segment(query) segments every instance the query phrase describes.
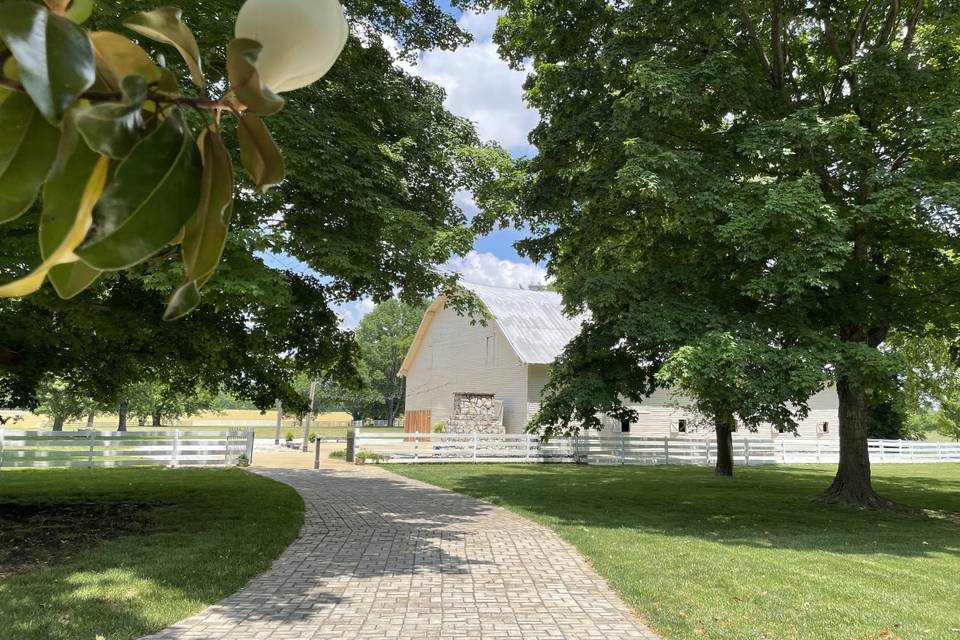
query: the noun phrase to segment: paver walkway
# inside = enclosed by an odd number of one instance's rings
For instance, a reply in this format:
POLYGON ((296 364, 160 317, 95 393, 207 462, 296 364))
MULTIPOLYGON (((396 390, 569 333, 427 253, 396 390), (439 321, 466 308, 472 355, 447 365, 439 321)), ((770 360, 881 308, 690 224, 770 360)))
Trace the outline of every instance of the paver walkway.
POLYGON ((306 521, 300 536, 265 573, 222 602, 149 638, 257 640, 350 639, 516 638, 597 640, 654 639, 658 637, 646 628, 572 547, 551 531, 503 509, 475 499, 368 467, 349 471, 274 470, 258 472, 294 486, 306 502, 306 521))

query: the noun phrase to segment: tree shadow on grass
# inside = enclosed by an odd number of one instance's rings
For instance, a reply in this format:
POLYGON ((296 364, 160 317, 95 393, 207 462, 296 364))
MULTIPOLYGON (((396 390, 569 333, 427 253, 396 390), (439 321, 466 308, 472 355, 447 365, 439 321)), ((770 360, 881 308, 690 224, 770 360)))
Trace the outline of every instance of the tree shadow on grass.
MULTIPOLYGON (((346 593, 352 581, 370 578, 440 574, 452 576, 466 574, 478 563, 451 552, 464 537, 476 515, 491 510, 491 505, 443 490, 414 484, 386 474, 371 476, 325 472, 276 470, 262 473, 296 487, 306 502, 304 529, 268 569, 242 586, 250 568, 236 567, 237 558, 257 557, 257 528, 269 504, 258 504, 255 493, 212 496, 213 503, 227 499, 242 507, 227 513, 228 521, 192 526, 185 532, 183 522, 188 517, 175 501, 158 509, 163 515, 146 538, 121 537, 99 548, 78 565, 25 575, 0 583, 0 594, 18 614, 11 623, 0 626, 0 639, 65 638, 104 636, 110 639, 136 637, 157 627, 156 612, 146 613, 143 601, 172 593, 177 601, 204 604, 228 597, 199 614, 207 625, 229 628, 245 622, 289 629, 316 627, 340 605, 352 602, 346 593), (210 586, 210 572, 233 574, 231 578, 215 580, 218 585, 234 584, 225 594, 210 586)), ((157 634, 158 638, 174 638, 201 622, 193 618, 184 626, 176 625, 157 634)), ((175 617, 182 618, 193 612, 186 609, 175 617)))
POLYGON ((860 510, 821 504, 811 499, 829 483, 833 470, 785 467, 738 468, 736 478, 717 478, 708 468, 668 466, 589 467, 562 465, 505 466, 500 474, 462 468, 448 486, 458 491, 530 513, 553 525, 611 529, 624 528, 671 537, 695 537, 726 545, 822 551, 845 555, 886 554, 905 557, 927 557, 937 553, 960 556, 960 475, 938 478, 898 469, 896 474, 883 475, 874 481, 881 494, 918 509, 907 512, 860 510))

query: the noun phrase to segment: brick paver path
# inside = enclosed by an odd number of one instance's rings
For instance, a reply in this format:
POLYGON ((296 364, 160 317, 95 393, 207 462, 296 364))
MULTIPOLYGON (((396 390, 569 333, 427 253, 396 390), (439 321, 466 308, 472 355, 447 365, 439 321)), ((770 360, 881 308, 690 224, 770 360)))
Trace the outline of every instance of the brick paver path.
POLYGON ((428 639, 439 638, 620 640, 657 638, 587 565, 582 556, 550 530, 488 503, 400 477, 380 469, 365 468, 352 471, 260 471, 297 488, 306 502, 306 522, 299 538, 277 559, 272 568, 223 601, 151 638, 258 640, 345 639, 428 639))

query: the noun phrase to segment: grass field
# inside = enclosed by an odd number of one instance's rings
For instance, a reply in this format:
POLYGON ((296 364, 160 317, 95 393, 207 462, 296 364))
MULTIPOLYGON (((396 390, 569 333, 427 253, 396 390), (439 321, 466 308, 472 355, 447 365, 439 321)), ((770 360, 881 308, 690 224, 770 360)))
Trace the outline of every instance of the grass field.
POLYGON ((303 502, 290 486, 238 470, 103 469, 99 470, 30 470, 0 476, 0 621, 0 640, 93 639, 99 635, 109 640, 133 638, 161 629, 234 592, 259 573, 294 539, 303 521, 303 502))
POLYGON ((825 467, 766 467, 739 469, 735 479, 715 478, 707 467, 592 467, 568 465, 394 465, 395 472, 500 504, 550 527, 577 547, 636 611, 667 640, 897 639, 960 639, 960 465, 875 465, 875 485, 885 496, 926 511, 904 512, 873 512, 822 506, 810 498, 828 484, 834 469, 825 467))

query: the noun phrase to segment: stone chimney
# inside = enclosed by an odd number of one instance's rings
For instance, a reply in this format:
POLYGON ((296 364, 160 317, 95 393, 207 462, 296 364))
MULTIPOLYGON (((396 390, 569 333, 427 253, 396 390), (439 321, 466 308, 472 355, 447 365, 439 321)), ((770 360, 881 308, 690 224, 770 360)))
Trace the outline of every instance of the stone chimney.
POLYGON ((502 410, 502 403, 494 398, 495 394, 473 393, 455 393, 453 414, 446 424, 444 433, 481 433, 500 434, 504 433, 502 410))

